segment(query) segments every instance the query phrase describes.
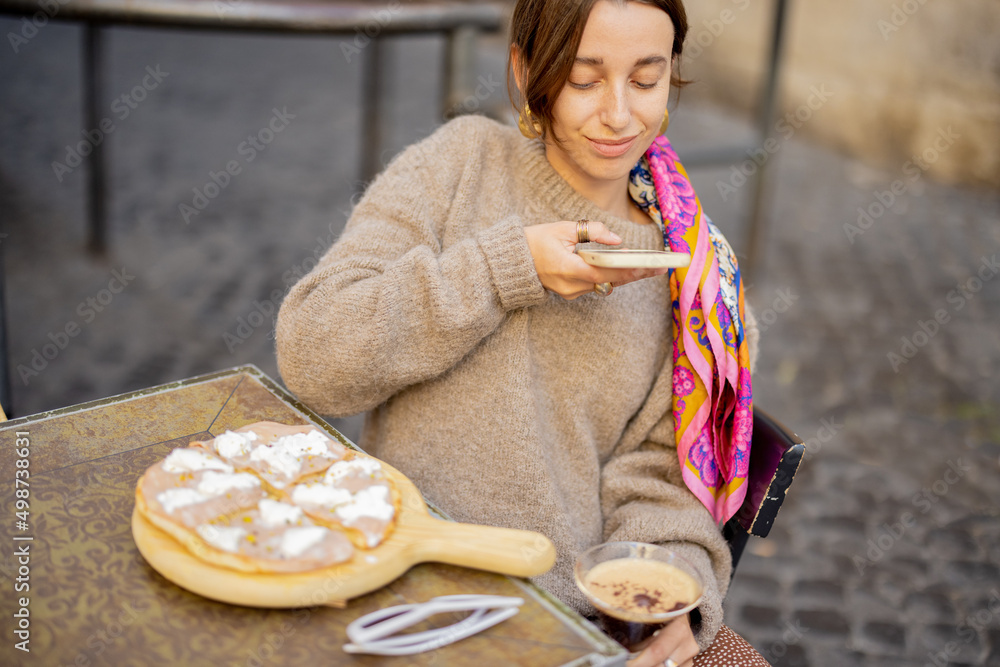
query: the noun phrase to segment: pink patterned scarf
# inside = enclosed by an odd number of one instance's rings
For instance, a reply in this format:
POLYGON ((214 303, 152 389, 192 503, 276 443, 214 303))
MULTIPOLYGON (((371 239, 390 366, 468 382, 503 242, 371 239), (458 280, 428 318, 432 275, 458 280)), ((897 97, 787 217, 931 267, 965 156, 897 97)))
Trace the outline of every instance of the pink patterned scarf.
POLYGON ((746 494, 752 424, 752 391, 748 345, 744 333, 744 296, 740 272, 733 251, 701 207, 685 171, 667 138, 658 137, 630 173, 629 195, 662 228, 667 249, 692 255, 690 267, 671 270, 670 279, 673 319, 673 411, 677 449, 684 482, 705 505, 718 523, 723 523, 736 513, 746 494))

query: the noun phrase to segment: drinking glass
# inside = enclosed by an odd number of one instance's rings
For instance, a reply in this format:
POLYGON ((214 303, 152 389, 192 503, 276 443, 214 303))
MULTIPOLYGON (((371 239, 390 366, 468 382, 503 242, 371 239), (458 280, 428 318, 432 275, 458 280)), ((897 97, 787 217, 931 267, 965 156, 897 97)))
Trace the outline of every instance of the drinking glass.
POLYGON ((598 612, 599 623, 603 631, 630 651, 633 657, 637 654, 635 647, 672 620, 691 611, 699 604, 703 591, 703 583, 699 574, 689 562, 669 548, 637 542, 612 542, 596 546, 582 553, 576 561, 574 572, 576 583, 598 612))

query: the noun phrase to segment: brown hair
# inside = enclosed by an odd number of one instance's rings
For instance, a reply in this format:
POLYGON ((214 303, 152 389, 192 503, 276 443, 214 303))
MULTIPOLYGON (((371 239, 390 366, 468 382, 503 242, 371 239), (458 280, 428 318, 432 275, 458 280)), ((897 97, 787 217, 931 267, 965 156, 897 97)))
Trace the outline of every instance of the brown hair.
MULTIPOLYGON (((552 108, 570 75, 589 14, 598 0, 518 0, 514 8, 511 21, 508 78, 508 91, 516 112, 522 113, 525 102, 530 111, 532 120, 540 124, 543 137, 549 132, 553 121, 552 108), (516 48, 518 55, 515 72, 513 53, 516 48), (519 95, 517 82, 521 83, 519 95)), ((686 14, 682 0, 610 0, 622 4, 633 1, 658 7, 670 17, 675 31, 671 56, 678 65, 688 27, 686 14)), ((688 83, 672 70, 671 85, 680 87, 688 83)))

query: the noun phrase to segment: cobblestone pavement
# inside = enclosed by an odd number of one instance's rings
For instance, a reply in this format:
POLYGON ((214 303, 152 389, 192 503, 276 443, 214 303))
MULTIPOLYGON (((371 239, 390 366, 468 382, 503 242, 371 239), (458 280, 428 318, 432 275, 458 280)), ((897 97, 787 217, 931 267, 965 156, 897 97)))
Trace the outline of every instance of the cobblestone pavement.
MULTIPOLYGON (((752 540, 727 598, 727 620, 778 666, 1000 665, 1000 279, 1000 193, 945 187, 900 173, 878 171, 792 136, 774 156, 776 179, 764 268, 749 289, 749 298, 766 327, 756 382, 757 402, 793 427, 808 443, 807 457, 768 540, 752 540), (858 227, 859 207, 871 216, 858 227)), ((28 414, 249 362, 275 376, 272 313, 282 294, 338 234, 357 182, 360 65, 333 40, 116 29, 110 32, 107 113, 114 130, 102 137, 110 149, 110 253, 102 260, 84 254, 83 169, 70 154, 84 137, 79 110, 79 29, 52 22, 15 53, 0 49, 0 200, 4 214, 0 248, 4 252, 14 412, 28 414), (251 156, 244 143, 277 118, 283 129, 251 156), (240 171, 227 180, 219 174, 234 160, 240 171), (143 85, 149 66, 162 74, 143 85)), ((385 160, 406 144, 430 132, 437 123, 439 40, 409 37, 390 46, 385 160)), ((693 174, 706 209, 740 249, 748 193, 729 164, 693 174)), ((672 137, 679 151, 748 135, 747 123, 687 96, 673 116, 672 137)), ((484 94, 469 102, 485 111, 504 107, 501 48, 494 42, 483 56, 484 94)), ((357 419, 336 422, 350 436, 356 436, 357 419)), ((2 18, 0 35, 18 23, 2 18)))

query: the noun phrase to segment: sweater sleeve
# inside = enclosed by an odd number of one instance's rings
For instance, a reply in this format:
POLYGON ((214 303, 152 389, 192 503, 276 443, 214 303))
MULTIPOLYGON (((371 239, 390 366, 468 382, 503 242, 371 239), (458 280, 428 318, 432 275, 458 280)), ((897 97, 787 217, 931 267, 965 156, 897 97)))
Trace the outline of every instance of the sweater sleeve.
POLYGON ((633 450, 615 455, 603 468, 601 486, 602 509, 605 519, 605 541, 637 541, 667 546, 689 561, 700 574, 704 584, 703 598, 698 609, 701 616, 701 628, 695 627, 695 637, 702 651, 711 644, 723 621, 722 602, 728 587, 731 570, 731 558, 729 549, 710 513, 684 484, 674 443, 672 415, 668 413, 656 424, 645 441, 633 450))
POLYGON ((343 234, 313 270, 292 288, 280 308, 276 332, 279 370, 288 387, 314 409, 331 416, 347 416, 375 407, 403 388, 444 374, 500 325, 507 312, 542 302, 546 294, 537 276, 520 220, 514 215, 490 223, 460 209, 470 193, 462 191, 476 180, 462 172, 469 167, 457 155, 470 155, 469 142, 475 140, 476 125, 468 124, 447 129, 404 151, 371 186, 351 216, 343 234))

